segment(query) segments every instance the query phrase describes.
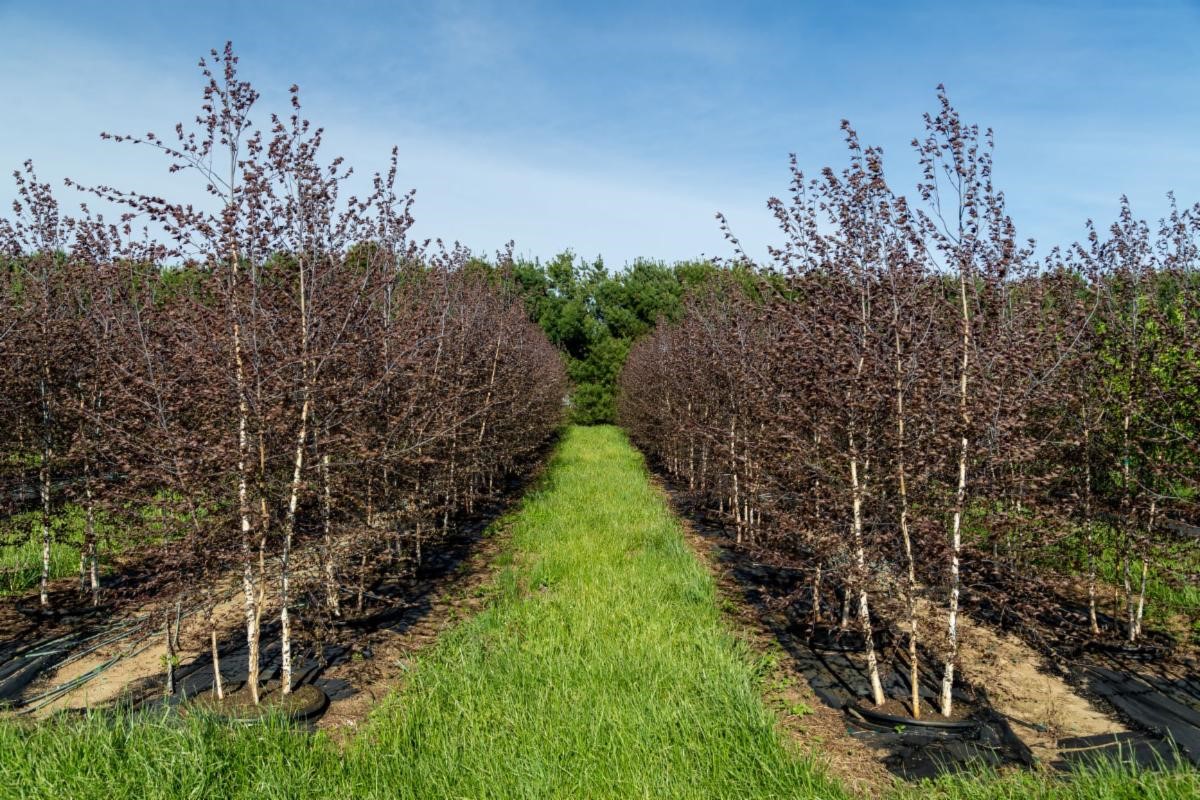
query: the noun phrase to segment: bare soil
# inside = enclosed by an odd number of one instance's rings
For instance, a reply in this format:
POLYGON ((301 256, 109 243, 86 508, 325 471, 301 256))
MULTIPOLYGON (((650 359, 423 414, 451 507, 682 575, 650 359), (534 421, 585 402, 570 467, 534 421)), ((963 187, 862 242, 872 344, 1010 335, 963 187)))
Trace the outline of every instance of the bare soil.
MULTIPOLYGON (((65 709, 99 707, 124 698, 141 699, 160 686, 165 675, 166 642, 165 627, 168 617, 173 618, 174 610, 159 603, 146 602, 139 606, 129 606, 112 621, 141 620, 134 635, 106 646, 42 677, 29 694, 67 683, 115 659, 114 663, 94 678, 66 693, 34 712, 37 719, 65 709)), ((238 630, 242 617, 242 600, 239 594, 228 589, 221 594, 226 598, 214 607, 211 625, 207 613, 192 613, 181 620, 177 658, 182 663, 210 652, 210 635, 214 624, 221 638, 238 630)))
MULTIPOLYGON (((959 611, 959 678, 982 692, 989 706, 1008 720, 1013 732, 1037 761, 1047 764, 1063 763, 1063 758, 1075 752, 1063 740, 1128 736, 1131 730, 1117 716, 1081 693, 1058 667, 1018 636, 998 631, 959 611)), ((794 697, 813 713, 800 716, 781 714, 783 727, 802 740, 817 735, 825 752, 814 753, 828 762, 836 775, 864 792, 888 785, 892 779, 877 753, 859 740, 848 735, 843 714, 818 700, 801 673, 789 667, 786 652, 776 670, 790 687, 789 696, 780 696, 785 706, 794 697)), ((760 651, 780 648, 776 631, 788 629, 792 621, 785 618, 786 610, 769 604, 752 604, 745 600, 744 588, 723 560, 716 557, 712 543, 699 534, 682 514, 690 546, 702 557, 716 579, 737 626, 743 630, 760 651)), ((942 630, 946 621, 926 603, 920 623, 926 634, 942 630)), ((880 710, 896 716, 912 716, 907 700, 889 699, 880 710)), ((967 719, 976 710, 960 698, 950 720, 967 719)), ((922 719, 944 719, 927 699, 922 708, 922 719)))
MULTIPOLYGON (((456 538, 449 547, 462 555, 437 552, 438 563, 428 575, 424 570, 399 582, 397 593, 385 599, 386 609, 369 609, 365 620, 354 620, 337 634, 349 653, 340 663, 322 670, 322 678, 346 681, 354 692, 349 698, 333 700, 320 728, 352 730, 401 679, 410 659, 444 629, 478 606, 478 589, 490 574, 489 565, 506 539, 503 529, 487 537, 468 532, 456 538), (379 624, 371 623, 371 614, 383 610, 379 624), (443 564, 451 571, 442 575, 443 564)), ((100 667, 102 671, 75 688, 35 709, 31 715, 37 720, 67 710, 100 707, 127 700, 135 703, 156 698, 162 693, 165 673, 165 623, 176 609, 143 598, 106 611, 99 619, 57 615, 38 625, 16 609, 0 608, 0 620, 13 616, 12 643, 41 641, 53 634, 87 629, 89 633, 128 625, 127 635, 46 673, 24 692, 26 699, 84 677, 100 667)), ((214 595, 222 600, 213 607, 184 608, 177 652, 179 665, 211 661, 211 631, 216 628, 223 659, 229 643, 244 642, 244 601, 235 575, 224 577, 214 595)), ((482 531, 488 520, 470 522, 470 530, 482 531)), ((241 681, 225 681, 230 690, 242 689, 244 674, 241 681)), ((263 620, 272 619, 276 611, 267 607, 263 620)), ((79 653, 91 644, 74 648, 79 653)), ((95 638, 102 643, 108 633, 95 638)))
POLYGON ((1054 762, 1064 754, 1059 745, 1060 740, 1088 736, 1128 734, 1130 729, 1081 694, 1065 679, 1052 670, 1039 653, 1015 635, 998 632, 960 613, 960 671, 963 677, 975 686, 984 687, 994 708, 1013 722, 1013 730, 1039 761, 1054 762))

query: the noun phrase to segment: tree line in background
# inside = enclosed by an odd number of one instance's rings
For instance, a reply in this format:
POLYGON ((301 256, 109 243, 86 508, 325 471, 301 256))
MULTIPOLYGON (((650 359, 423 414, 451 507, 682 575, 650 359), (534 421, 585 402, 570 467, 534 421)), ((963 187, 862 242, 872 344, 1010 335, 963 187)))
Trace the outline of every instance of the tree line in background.
MULTIPOLYGON (((683 261, 670 264, 640 258, 621 270, 610 274, 601 259, 589 263, 567 250, 546 263, 518 259, 500 280, 524 299, 530 317, 540 325, 550 340, 563 352, 573 389, 571 400, 571 419, 580 425, 615 422, 617 379, 633 342, 648 333, 660 320, 679 321, 685 295, 713 278, 725 269, 705 260, 683 261)), ((732 271, 747 281, 752 273, 735 264, 732 271)))
MULTIPOLYGON (((0 451, 7 544, 19 546, 32 534, 40 550, 39 603, 50 610, 71 600, 52 594, 51 550, 68 537, 78 549, 80 589, 93 603, 146 599, 162 608, 202 605, 211 612, 236 589, 250 655, 248 685, 256 702, 265 616, 278 623, 282 693, 292 689, 293 648, 362 600, 374 580, 414 562, 461 518, 501 495, 514 477, 528 475, 561 423, 568 386, 561 358, 521 305, 462 248, 411 240, 413 196, 395 193, 396 156, 363 197, 343 197, 347 166, 321 154, 322 131, 303 119, 295 86, 291 111, 259 129, 250 118, 259 95, 237 72, 237 58, 229 45, 201 63, 206 88, 195 124, 176 126, 173 138, 104 136, 161 152, 171 172, 193 180, 193 191, 177 201, 101 185, 83 190, 124 210, 116 223, 88 211, 68 217, 30 164, 16 174, 18 196, 11 218, 0 220, 0 451), (112 565, 111 579, 102 571, 102 554, 112 565)), ((501 253, 493 272, 512 274, 511 259, 501 253)), ((218 660, 215 619, 211 651, 218 660)))
MULTIPOLYGON (((1137 219, 1126 201, 1107 230, 1088 224, 1086 240, 1037 260, 1018 234, 992 178, 992 135, 964 122, 939 91, 940 108, 925 119, 925 136, 912 142, 923 173, 914 201, 895 192, 886 180, 881 150, 863 145, 847 122, 848 166, 809 178, 793 158, 790 194, 769 202, 783 235, 751 290, 720 276, 689 297, 677 322, 661 326, 633 346, 620 377, 619 420, 648 455, 678 480, 690 498, 728 521, 741 545, 803 572, 812 625, 827 617, 861 630, 874 703, 884 704, 876 642, 880 625, 905 645, 894 656, 907 664, 909 710, 921 715, 920 660, 927 658, 941 670, 938 710, 951 716, 962 603, 988 595, 1009 614, 1050 617, 1089 636, 1138 642, 1153 592, 1163 624, 1182 622, 1200 640, 1199 543, 1194 527, 1199 473, 1197 372, 1200 368, 1200 207, 1176 208, 1156 226, 1137 219), (1057 595, 1026 592, 1034 574, 1055 584, 1057 595)), ((726 224, 725 230, 746 269, 751 265, 726 224)))

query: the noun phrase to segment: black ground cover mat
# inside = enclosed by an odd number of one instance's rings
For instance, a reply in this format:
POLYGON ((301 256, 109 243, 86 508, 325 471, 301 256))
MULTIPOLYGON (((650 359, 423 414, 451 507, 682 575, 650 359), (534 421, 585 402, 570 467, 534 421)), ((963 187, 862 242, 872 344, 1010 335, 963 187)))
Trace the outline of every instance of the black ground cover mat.
MULTIPOLYGON (((419 565, 400 574, 386 575, 365 588, 363 610, 355 610, 357 592, 344 593, 343 606, 348 613, 321 636, 296 634, 293 643, 293 682, 295 686, 312 685, 322 690, 331 701, 351 697, 357 690, 347 680, 326 677, 327 670, 352 660, 373 658, 370 637, 386 632, 403 633, 431 613, 434 594, 476 549, 488 527, 513 505, 540 473, 535 471, 523 477, 511 476, 500 484, 495 498, 451 522, 450 532, 429 543, 419 565)), ((0 637, 0 706, 30 711, 64 691, 77 689, 94 674, 30 697, 30 684, 96 645, 150 634, 143 619, 112 619, 112 607, 79 608, 77 593, 64 593, 61 611, 43 612, 27 598, 7 610, 7 619, 21 620, 21 626, 0 637)), ((162 698, 164 679, 161 675, 147 676, 126 688, 121 704, 140 710, 153 710, 165 704, 173 705, 212 689, 215 683, 211 655, 207 652, 175 668, 176 693, 169 699, 162 698)), ((234 692, 246 682, 249 652, 243 633, 235 633, 218 643, 223 687, 234 692)), ((261 633, 260 678, 264 683, 278 679, 281 669, 278 618, 264 619, 261 633)), ((108 589, 128 584, 139 597, 150 583, 141 569, 108 583, 108 589)), ((549 442, 536 462, 544 464, 556 442, 549 442)))
POLYGON ((1178 762, 1182 757, 1177 748, 1165 739, 1138 731, 1132 731, 1127 733, 1068 738, 1059 740, 1059 758, 1050 765, 1063 772, 1069 772, 1080 766, 1087 766, 1117 760, 1134 763, 1144 768, 1151 769, 1161 768, 1178 762))
POLYGON ((92 635, 92 631, 86 629, 66 634, 38 639, 23 645, 10 642, 0 649, 0 708, 20 709, 23 704, 23 696, 27 687, 43 675, 50 672, 70 656, 72 651, 92 635))
MULTIPOLYGON (((330 631, 323 646, 302 648, 293 656, 293 678, 295 686, 313 684, 334 701, 353 695, 355 689, 345 681, 324 678, 326 670, 355 658, 371 658, 371 647, 362 644, 371 634, 387 630, 401 634, 431 611, 431 595, 477 546, 486 527, 499 511, 460 524, 458 531, 439 541, 437 548, 429 548, 420 566, 408 574, 388 576, 366 589, 365 612, 340 621, 330 631)), ((32 710, 57 695, 59 689, 74 689, 109 665, 63 687, 43 687, 45 692, 28 688, 39 679, 95 647, 150 633, 142 620, 120 620, 105 624, 100 616, 90 615, 86 618, 58 620, 55 628, 57 635, 37 637, 41 625, 36 621, 0 641, 0 708, 32 710)), ((163 676, 148 676, 129 687, 125 701, 139 709, 152 710, 166 703, 172 705, 212 689, 215 683, 211 655, 205 652, 176 668, 176 694, 167 701, 162 698, 163 676)), ((234 634, 218 645, 223 686, 230 691, 237 691, 246 681, 249 651, 244 635, 234 634)), ((280 670, 279 622, 275 618, 263 624, 259 676, 264 683, 278 678, 280 670)))
MULTIPOLYGON (((441 540, 438 547, 429 551, 419 567, 411 573, 386 577, 368 588, 363 613, 340 620, 329 632, 323 645, 293 650, 293 686, 311 685, 321 690, 330 702, 354 696, 358 689, 346 680, 325 677, 329 670, 355 659, 371 659, 374 654, 369 642, 372 635, 386 631, 402 633, 425 617, 432 609, 432 595, 471 553, 481 540, 486 521, 461 526, 460 531, 441 540)), ((165 705, 176 706, 213 689, 215 684, 211 653, 206 652, 180 665, 176 671, 176 693, 168 699, 162 696, 163 679, 159 676, 149 677, 130 687, 128 700, 138 711, 153 711, 165 705)), ((237 692, 244 686, 248 672, 249 647, 240 631, 218 643, 219 662, 223 688, 228 693, 237 692)), ((278 680, 281 670, 279 623, 276 618, 263 623, 261 635, 260 680, 264 685, 278 680)), ((304 721, 313 724, 328 707, 327 703, 316 713, 306 715, 304 721)))
MULTIPOLYGON (((468 525, 460 532, 441 541, 436 549, 431 549, 413 573, 386 577, 367 589, 368 601, 362 613, 339 620, 320 647, 308 647, 293 656, 293 683, 298 686, 312 684, 325 691, 330 700, 344 699, 355 694, 357 688, 344 680, 325 678, 327 671, 357 658, 370 659, 374 654, 369 642, 372 635, 386 631, 402 634, 432 611, 433 594, 471 553, 481 540, 485 523, 468 525)), ((177 693, 171 702, 175 703, 211 690, 215 684, 211 655, 204 654, 181 666, 177 673, 177 693)), ((240 686, 246 680, 249 651, 243 636, 236 634, 219 646, 222 681, 225 686, 240 686)), ((281 669, 278 620, 263 625, 259 676, 264 682, 277 679, 281 669)), ((158 698, 148 698, 147 703, 156 703, 158 698)))
POLYGON ((1136 722, 1139 726, 1173 742, 1185 756, 1200 767, 1200 697, 1196 696, 1194 680, 1184 678, 1169 678, 1127 669, 1119 671, 1103 666, 1087 663, 1076 665, 1075 670, 1085 681, 1092 692, 1108 701, 1127 718, 1136 722))
MULTIPOLYGON (((326 677, 327 672, 352 660, 373 658, 372 637, 386 633, 402 634, 432 613, 435 594, 481 544, 486 529, 520 498, 535 475, 524 479, 509 478, 497 500, 479 508, 476 513, 453 524, 451 532, 427 547, 418 566, 406 572, 385 576, 365 589, 363 611, 353 611, 354 591, 342 599, 347 616, 336 620, 319 644, 293 650, 293 684, 299 686, 311 684, 323 690, 331 701, 349 698, 358 691, 350 681, 326 677)), ((181 666, 176 674, 177 692, 170 702, 174 704, 212 689, 215 683, 211 655, 206 653, 181 666)), ((240 632, 219 643, 220 669, 224 686, 239 686, 246 681, 249 656, 248 646, 240 632)), ((261 638, 260 677, 263 682, 277 679, 281 668, 278 619, 264 621, 261 638)), ((162 702, 159 695, 146 694, 146 704, 162 702)), ((161 679, 152 684, 161 693, 161 679)))

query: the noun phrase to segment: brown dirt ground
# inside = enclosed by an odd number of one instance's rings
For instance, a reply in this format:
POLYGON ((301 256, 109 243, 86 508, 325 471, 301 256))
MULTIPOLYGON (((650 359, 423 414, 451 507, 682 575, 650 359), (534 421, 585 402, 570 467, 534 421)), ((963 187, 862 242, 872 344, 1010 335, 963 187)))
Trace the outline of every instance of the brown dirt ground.
MULTIPOLYGON (((34 718, 43 718, 57 711, 101 706, 112 702, 148 683, 156 683, 163 674, 166 651, 164 625, 168 615, 173 615, 173 610, 152 603, 129 610, 113 621, 125 618, 147 617, 156 624, 144 623, 140 632, 124 640, 110 644, 41 678, 27 693, 31 695, 65 683, 115 658, 119 660, 95 678, 54 700, 34 713, 34 718)), ((193 613, 183 618, 180 627, 178 658, 184 663, 209 652, 210 625, 206 613, 193 613)), ((238 628, 242 617, 242 599, 239 593, 227 590, 221 594, 227 598, 215 607, 214 618, 220 637, 238 628)))
MULTIPOLYGON (((1056 760, 1061 752, 1058 742, 1063 739, 1106 734, 1128 733, 1129 729, 1076 691, 1063 677, 1050 669, 1038 652, 1014 635, 996 631, 960 614, 960 675, 972 685, 985 688, 993 707, 1011 720, 1014 733, 1029 747, 1035 758, 1046 763, 1056 760)), ((925 626, 944 624, 944 620, 935 617, 925 622, 925 626)))
MULTIPOLYGON (((490 566, 508 538, 503 528, 481 541, 475 549, 429 599, 432 609, 403 633, 385 629, 369 633, 355 642, 356 648, 370 646, 374 655, 368 659, 353 660, 328 670, 323 676, 350 681, 356 692, 351 698, 333 701, 317 726, 335 734, 354 730, 382 698, 400 683, 412 658, 452 624, 477 610, 482 602, 480 588, 493 575, 490 566)), ((40 719, 62 710, 102 706, 160 683, 166 649, 162 624, 143 624, 143 630, 125 640, 108 645, 41 678, 28 692, 29 696, 67 682, 117 657, 118 661, 95 678, 39 709, 33 716, 40 719)), ((207 613, 195 613, 182 619, 178 654, 181 664, 209 653, 211 627, 207 613)), ((239 588, 230 587, 220 594, 225 598, 215 607, 214 617, 221 641, 241 630, 244 601, 239 588)), ((116 620, 146 616, 158 621, 173 611, 150 604, 125 610, 116 620)))

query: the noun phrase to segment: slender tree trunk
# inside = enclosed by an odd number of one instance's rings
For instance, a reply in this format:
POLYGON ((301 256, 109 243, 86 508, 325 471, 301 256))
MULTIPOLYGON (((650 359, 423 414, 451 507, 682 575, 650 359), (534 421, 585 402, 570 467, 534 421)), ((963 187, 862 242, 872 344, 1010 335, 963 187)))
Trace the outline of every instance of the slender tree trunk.
POLYGON ((308 439, 308 428, 312 399, 312 383, 314 378, 310 355, 310 333, 309 316, 310 310, 307 295, 305 259, 301 259, 298 268, 298 284, 302 362, 301 379, 302 400, 294 453, 293 467, 280 567, 281 679, 281 691, 286 697, 292 690, 292 665, 290 605, 290 556, 295 533, 296 517, 303 476, 304 455, 308 439))
POLYGON ((365 589, 366 566, 367 562, 365 554, 360 557, 360 570, 358 587, 357 592, 356 607, 356 611, 361 612, 363 608, 365 589))
POLYGON ((165 673, 165 695, 169 697, 174 695, 174 669, 175 655, 171 633, 171 619, 169 614, 166 619, 164 630, 165 644, 165 650, 166 654, 164 659, 165 673))
POLYGON ((1132 478, 1132 454, 1131 431, 1133 413, 1134 359, 1131 354, 1128 366, 1124 411, 1122 421, 1122 438, 1121 461, 1122 491, 1121 501, 1124 527, 1126 552, 1123 557, 1123 583, 1126 597, 1127 639, 1131 642, 1136 641, 1134 598, 1131 581, 1129 548, 1136 528, 1132 478))
POLYGON ((85 543, 83 559, 87 562, 87 579, 93 606, 99 606, 100 584, 98 572, 98 547, 95 520, 94 500, 90 477, 85 477, 85 543))
POLYGON ((336 617, 340 615, 340 605, 336 579, 336 559, 331 520, 332 508, 332 492, 330 482, 330 458, 327 451, 320 457, 321 505, 322 528, 325 554, 324 574, 327 609, 336 617))
POLYGON ((99 586, 97 564, 97 552, 91 458, 88 449, 86 426, 84 419, 86 407, 84 394, 81 390, 79 403, 80 421, 79 437, 84 449, 83 470, 85 525, 83 545, 80 554, 80 592, 91 591, 92 606, 99 605, 99 586))
POLYGON ((311 403, 306 379, 293 465, 293 471, 280 565, 281 681, 282 694, 287 695, 292 691, 292 674, 290 604, 290 558, 295 529, 296 514, 302 482, 304 453, 308 436, 308 416, 311 403))
MULTIPOLYGON (((1141 572, 1136 613, 1131 641, 1135 641, 1141 634, 1144 615, 1147 582, 1148 578, 1148 560, 1144 556, 1141 560, 1141 572)), ((1157 509, 1156 500, 1151 500, 1147 528, 1148 535, 1152 536, 1154 528, 1157 509)))
MULTIPOLYGON (((259 647, 260 637, 258 625, 261 616, 259 594, 256 590, 253 563, 253 541, 249 492, 249 408, 245 394, 246 388, 245 365, 242 342, 241 327, 237 317, 236 298, 232 298, 233 309, 232 337, 235 356, 235 382, 238 399, 238 484, 237 488, 243 562, 243 587, 248 649, 248 669, 247 682, 253 702, 259 703, 259 647)), ((234 258, 234 278, 236 290, 237 271, 237 257, 235 253, 234 258)), ((260 572, 263 545, 260 545, 260 572)))
POLYGON ((211 648, 212 666, 214 677, 214 691, 219 702, 224 699, 223 683, 220 666, 217 633, 215 626, 211 628, 211 648))
POLYGON ((692 404, 690 400, 687 405, 688 419, 688 485, 689 491, 694 492, 696 488, 695 461, 695 437, 692 424, 692 404))
POLYGON ((1100 635, 1097 613, 1096 600, 1096 558, 1095 554, 1092 485, 1091 446, 1091 431, 1089 426, 1084 431, 1085 465, 1084 523, 1086 528, 1086 544, 1088 556, 1088 589, 1089 605, 1088 609, 1090 629, 1093 636, 1100 635))
POLYGON ((958 479, 955 498, 951 535, 950 590, 947 628, 948 646, 942 683, 941 712, 946 718, 952 714, 952 691, 958 651, 958 632, 957 621, 959 606, 961 537, 962 519, 965 512, 967 489, 967 463, 969 451, 968 433, 970 422, 968 403, 968 383, 969 351, 971 344, 971 331, 965 269, 960 265, 959 276, 961 323, 961 355, 959 389, 959 423, 962 429, 958 458, 958 479))
POLYGON ((730 464, 732 479, 732 494, 730 505, 734 515, 736 534, 736 543, 741 545, 743 532, 742 507, 740 495, 736 445, 736 416, 731 414, 730 437, 730 464))
POLYGON ((1136 639, 1134 594, 1132 586, 1131 565, 1131 558, 1127 553, 1123 558, 1123 566, 1122 570, 1126 612, 1126 637, 1129 642, 1134 642, 1136 639))
MULTIPOLYGON (((853 516, 852 529, 855 552, 856 578, 858 585, 858 611, 861 629, 864 636, 868 671, 874 703, 878 706, 883 704, 885 699, 879 674, 873 639, 873 629, 870 617, 868 595, 866 584, 865 544, 863 534, 862 501, 862 489, 859 480, 857 455, 851 455, 850 468, 852 491, 852 508, 853 516)), ((851 449, 855 447, 851 438, 851 449)))
POLYGON ((175 670, 178 660, 177 652, 181 621, 181 603, 177 601, 174 612, 173 626, 171 614, 167 615, 164 629, 166 650, 165 665, 166 676, 165 693, 169 698, 175 694, 175 670))
POLYGON ((839 630, 845 631, 849 624, 851 604, 851 596, 852 594, 848 579, 842 589, 841 604, 841 611, 839 623, 839 630))
POLYGON ((896 466, 899 506, 899 526, 906 560, 907 574, 907 599, 910 631, 908 652, 910 664, 911 705, 913 718, 920 718, 920 711, 918 643, 919 627, 917 611, 917 584, 915 572, 915 562, 908 522, 909 509, 907 489, 906 450, 906 418, 903 361, 903 351, 900 334, 899 300, 893 295, 893 306, 892 323, 894 337, 897 452, 896 466))
POLYGON ((1148 575, 1148 563, 1147 559, 1143 558, 1141 571, 1140 582, 1134 626, 1134 634, 1131 641, 1135 641, 1141 634, 1145 606, 1146 590, 1148 575))
POLYGON ((1101 633, 1098 621, 1096 593, 1096 560, 1094 552, 1093 536, 1089 527, 1087 547, 1089 551, 1088 556, 1089 560, 1088 577, 1088 609, 1090 630, 1093 636, 1101 633))
POLYGON ((821 621, 822 608, 821 603, 821 597, 823 573, 822 567, 818 565, 815 570, 812 592, 812 620, 814 625, 821 621))
POLYGON ((53 457, 49 395, 50 369, 48 362, 43 360, 40 383, 40 390, 42 417, 42 446, 39 470, 39 478, 41 509, 40 525, 41 529, 41 571, 39 585, 40 603, 42 607, 49 607, 48 584, 50 577, 51 555, 51 503, 52 499, 51 470, 51 462, 53 457))

